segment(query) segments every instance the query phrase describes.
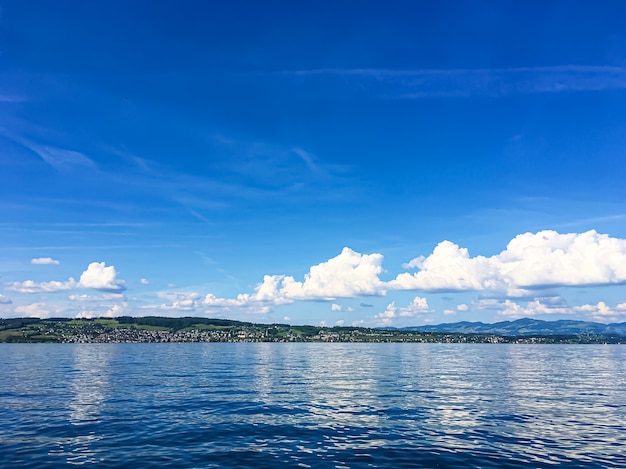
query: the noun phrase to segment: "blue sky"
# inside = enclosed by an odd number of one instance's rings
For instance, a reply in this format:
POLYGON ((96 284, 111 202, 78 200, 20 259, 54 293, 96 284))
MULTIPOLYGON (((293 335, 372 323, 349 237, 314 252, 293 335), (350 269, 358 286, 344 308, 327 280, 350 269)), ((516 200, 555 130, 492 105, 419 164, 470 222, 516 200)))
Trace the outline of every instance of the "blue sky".
POLYGON ((624 2, 346 2, 61 1, 5 0, 0 3, 0 317, 87 317, 126 315, 205 316, 272 322, 405 326, 465 320, 495 321, 524 317, 626 321, 626 39, 624 2))

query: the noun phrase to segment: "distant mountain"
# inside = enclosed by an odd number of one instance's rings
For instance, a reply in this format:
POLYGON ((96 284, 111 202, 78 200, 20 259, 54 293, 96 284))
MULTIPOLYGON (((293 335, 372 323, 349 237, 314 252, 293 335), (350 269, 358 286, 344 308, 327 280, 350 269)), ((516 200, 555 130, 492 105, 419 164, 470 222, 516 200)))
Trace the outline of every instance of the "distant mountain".
POLYGON ((525 318, 513 321, 505 321, 491 324, 479 322, 462 322, 433 325, 406 327, 401 330, 412 330, 426 332, 475 333, 514 336, 539 335, 569 335, 592 334, 602 334, 626 336, 626 322, 620 323, 605 324, 585 321, 568 320, 546 321, 528 318, 525 318))

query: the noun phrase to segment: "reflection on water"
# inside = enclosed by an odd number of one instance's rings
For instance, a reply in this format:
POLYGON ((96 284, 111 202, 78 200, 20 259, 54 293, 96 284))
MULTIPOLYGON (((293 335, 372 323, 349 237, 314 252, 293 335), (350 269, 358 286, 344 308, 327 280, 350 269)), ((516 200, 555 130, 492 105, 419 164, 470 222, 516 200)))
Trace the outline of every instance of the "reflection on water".
POLYGON ((453 344, 264 344, 99 344, 43 346, 24 345, 1 347, 0 364, 6 386, 0 389, 0 403, 6 412, 0 413, 0 467, 44 467, 91 463, 104 467, 120 467, 139 460, 142 467, 417 467, 539 467, 561 463, 569 466, 602 467, 626 467, 626 361, 623 346, 478 345, 453 344))
POLYGON ((73 425, 81 425, 93 422, 98 422, 102 406, 107 394, 109 386, 108 371, 111 348, 98 346, 94 347, 85 344, 74 348, 74 373, 70 376, 73 396, 69 404, 71 411, 70 420, 73 425))
POLYGON ((109 377, 109 363, 113 348, 99 345, 82 344, 74 346, 72 350, 73 360, 73 369, 68 375, 70 387, 70 394, 68 402, 70 425, 78 427, 75 434, 59 441, 57 448, 51 450, 49 454, 65 458, 68 464, 78 465, 98 462, 98 452, 93 446, 104 437, 97 431, 101 420, 102 409, 110 390, 109 377))

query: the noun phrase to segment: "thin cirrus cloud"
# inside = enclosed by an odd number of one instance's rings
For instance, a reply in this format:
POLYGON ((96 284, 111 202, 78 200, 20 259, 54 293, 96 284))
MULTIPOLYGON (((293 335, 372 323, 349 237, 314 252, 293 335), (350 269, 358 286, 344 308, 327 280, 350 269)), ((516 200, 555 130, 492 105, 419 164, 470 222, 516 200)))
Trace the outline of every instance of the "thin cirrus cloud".
POLYGON ((35 282, 31 280, 27 280, 22 282, 11 282, 6 284, 6 289, 20 293, 48 293, 71 290, 77 288, 89 288, 112 293, 124 291, 126 288, 123 280, 116 279, 118 274, 114 266, 108 266, 103 262, 92 262, 82 274, 78 282, 74 278, 70 278, 66 281, 61 281, 35 282))
POLYGON ((486 68, 468 69, 421 69, 409 70, 379 69, 315 69, 277 72, 278 75, 308 77, 336 77, 345 80, 368 83, 368 89, 377 91, 376 96, 384 98, 409 99, 442 98, 462 98, 486 96, 494 97, 525 94, 582 91, 596 91, 626 88, 626 68, 607 66, 560 65, 543 67, 486 68))

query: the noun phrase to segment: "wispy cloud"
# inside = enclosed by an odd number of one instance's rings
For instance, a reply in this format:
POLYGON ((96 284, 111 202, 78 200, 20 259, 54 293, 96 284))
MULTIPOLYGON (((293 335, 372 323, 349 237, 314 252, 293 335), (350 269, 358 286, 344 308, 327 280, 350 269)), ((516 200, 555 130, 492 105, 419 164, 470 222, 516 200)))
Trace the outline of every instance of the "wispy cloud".
POLYGON ((4 94, 0 92, 0 103, 20 103, 28 101, 26 100, 28 99, 23 96, 19 95, 8 94, 4 94))
POLYGON ((12 304, 12 300, 8 297, 4 295, 0 294, 0 304, 12 304))
POLYGON ((308 77, 314 79, 318 77, 335 77, 366 83, 368 93, 379 98, 404 99, 495 97, 524 94, 584 91, 597 91, 626 88, 626 68, 607 66, 591 66, 564 65, 547 67, 480 68, 474 69, 424 69, 406 70, 378 69, 318 69, 283 71, 275 73, 282 76, 308 77))
POLYGON ((94 170, 98 168, 92 159, 80 152, 63 148, 35 143, 22 138, 13 138, 36 154, 46 163, 58 171, 63 171, 72 170, 77 168, 84 169, 90 169, 94 170))

